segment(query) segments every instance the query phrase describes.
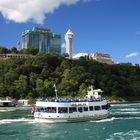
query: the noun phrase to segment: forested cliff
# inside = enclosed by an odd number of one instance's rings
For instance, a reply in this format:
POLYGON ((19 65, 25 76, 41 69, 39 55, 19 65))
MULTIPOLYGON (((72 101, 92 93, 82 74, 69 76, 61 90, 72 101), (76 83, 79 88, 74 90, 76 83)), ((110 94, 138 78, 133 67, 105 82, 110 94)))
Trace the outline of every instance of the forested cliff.
POLYGON ((54 97, 55 95, 54 89, 53 85, 56 84, 58 91, 58 97, 84 97, 88 86, 92 85, 96 88, 100 88, 104 91, 103 95, 110 97, 113 99, 121 98, 127 100, 140 100, 140 66, 138 65, 133 66, 130 64, 113 64, 111 65, 99 63, 92 60, 89 60, 85 58, 81 58, 78 60, 69 60, 61 56, 54 54, 42 54, 44 53, 36 55, 37 56, 33 58, 27 59, 20 59, 14 58, 6 60, 0 60, 0 97, 7 96, 11 96, 18 99, 21 98, 27 98, 48 97, 54 97))

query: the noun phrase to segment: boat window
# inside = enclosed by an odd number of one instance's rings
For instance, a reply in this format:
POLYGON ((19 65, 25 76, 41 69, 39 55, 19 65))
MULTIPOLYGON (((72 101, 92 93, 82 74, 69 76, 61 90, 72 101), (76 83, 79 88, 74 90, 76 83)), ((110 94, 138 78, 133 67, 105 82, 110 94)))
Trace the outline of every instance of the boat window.
POLYGON ((84 107, 84 111, 88 111, 88 107, 84 107))
POLYGON ((107 105, 103 105, 102 108, 104 110, 108 109, 107 108, 107 105))
POLYGON ((77 112, 77 108, 75 107, 70 107, 69 109, 69 113, 77 112))
POLYGON ((66 107, 59 107, 58 109, 58 113, 68 113, 68 108, 66 107))
POLYGON ((92 111, 93 111, 93 106, 89 106, 89 110, 92 111))
POLYGON ((44 107, 40 108, 36 108, 38 109, 35 111, 40 112, 53 113, 56 113, 56 107, 47 107, 43 108, 44 107))
POLYGON ((95 106, 95 110, 100 110, 101 109, 100 106, 95 106))
POLYGON ((40 108, 36 108, 36 112, 43 112, 44 110, 44 108, 42 107, 38 107, 40 108))
POLYGON ((82 107, 78 107, 78 112, 83 112, 83 111, 82 107))
POLYGON ((56 107, 51 107, 50 113, 56 113, 56 107))

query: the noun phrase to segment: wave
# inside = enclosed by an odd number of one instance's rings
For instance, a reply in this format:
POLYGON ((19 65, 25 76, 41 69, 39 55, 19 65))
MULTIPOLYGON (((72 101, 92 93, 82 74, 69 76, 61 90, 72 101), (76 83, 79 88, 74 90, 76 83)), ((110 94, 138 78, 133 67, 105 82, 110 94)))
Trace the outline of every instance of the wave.
POLYGON ((140 106, 140 103, 129 103, 125 104, 111 104, 111 107, 116 107, 114 106, 121 107, 125 106, 123 107, 128 106, 140 106))
POLYGON ((107 122, 111 122, 115 120, 125 120, 136 119, 140 119, 140 117, 112 117, 110 118, 109 118, 101 120, 90 121, 90 122, 101 123, 107 122))
POLYGON ((110 122, 116 120, 118 118, 112 117, 110 118, 108 118, 100 120, 90 121, 91 122, 101 123, 104 122, 110 122))
POLYGON ((34 119, 20 118, 18 119, 6 119, 0 120, 0 125, 3 124, 16 123, 24 123, 25 122, 30 123, 34 123, 35 122, 34 119))
POLYGON ((6 112, 15 111, 15 109, 0 109, 0 112, 6 112))
POLYGON ((139 119, 140 119, 140 117, 115 117, 116 120, 125 120, 136 119, 134 120, 139 119))
POLYGON ((98 123, 99 122, 110 122, 115 120, 117 118, 113 117, 111 118, 109 118, 101 120, 93 121, 96 122, 98 123))
POLYGON ((127 132, 120 132, 114 133, 109 136, 110 137, 105 140, 108 140, 121 139, 131 139, 135 140, 140 139, 140 130, 131 130, 127 132))
POLYGON ((136 108, 124 108, 122 109, 112 109, 116 111, 116 110, 119 111, 140 111, 140 109, 136 108))
POLYGON ((129 111, 131 112, 128 111, 124 111, 126 112, 110 112, 111 115, 115 115, 120 114, 120 115, 124 114, 127 115, 125 114, 132 115, 140 115, 140 112, 135 112, 129 111))
POLYGON ((0 110, 0 112, 7 112, 19 110, 29 110, 31 108, 29 107, 1 107, 0 110))
MULTIPOLYGON (((17 123, 30 123, 28 124, 39 123, 37 122, 33 119, 24 118, 20 118, 18 119, 6 119, 0 120, 0 125, 4 124, 17 123)), ((125 120, 136 119, 134 120, 139 119, 140 121, 140 117, 112 117, 110 118, 103 119, 101 120, 90 121, 88 122, 102 123, 107 122, 111 122, 115 120, 125 120)))

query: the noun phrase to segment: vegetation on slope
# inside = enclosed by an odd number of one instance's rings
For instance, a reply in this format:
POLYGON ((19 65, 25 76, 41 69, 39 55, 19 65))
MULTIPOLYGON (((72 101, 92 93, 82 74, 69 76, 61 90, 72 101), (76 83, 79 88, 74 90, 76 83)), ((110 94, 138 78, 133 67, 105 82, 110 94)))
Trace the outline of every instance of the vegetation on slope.
POLYGON ((107 96, 113 99, 117 99, 121 98, 127 100, 140 100, 140 65, 132 66, 130 63, 126 64, 115 64, 111 65, 99 63, 95 61, 82 58, 78 60, 68 60, 63 57, 56 54, 38 53, 35 58, 27 59, 18 59, 14 58, 6 60, 0 60, 0 97, 6 96, 10 96, 17 99, 22 98, 27 98, 48 97, 55 97, 54 87, 53 86, 55 81, 58 91, 58 97, 84 97, 86 93, 88 86, 92 85, 96 88, 101 88, 104 92, 104 96, 107 96))

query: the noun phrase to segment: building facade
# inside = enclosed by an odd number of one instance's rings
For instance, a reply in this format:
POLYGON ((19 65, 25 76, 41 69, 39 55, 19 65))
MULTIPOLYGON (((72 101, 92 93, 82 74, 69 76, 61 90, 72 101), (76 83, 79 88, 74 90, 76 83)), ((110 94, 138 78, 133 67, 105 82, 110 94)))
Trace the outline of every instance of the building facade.
POLYGON ((34 28, 30 30, 26 30, 25 32, 22 32, 22 48, 25 49, 23 48, 33 47, 38 49, 40 53, 41 52, 52 52, 59 53, 60 55, 61 51, 61 35, 59 34, 53 33, 50 29, 44 28, 38 28, 34 27, 34 28))
POLYGON ((14 54, 10 53, 8 54, 0 54, 0 60, 5 60, 13 58, 23 59, 27 59, 35 57, 34 55, 22 54, 14 54))
POLYGON ((113 64, 113 61, 110 55, 108 54, 96 52, 97 53, 79 53, 74 56, 73 59, 78 59, 82 57, 87 57, 85 58, 91 59, 97 61, 101 63, 113 64))
POLYGON ((66 54, 68 54, 68 58, 71 59, 72 59, 72 57, 73 53, 72 55, 73 49, 73 34, 71 30, 69 29, 65 35, 66 47, 66 54))
POLYGON ((97 53, 89 53, 89 58, 90 58, 97 61, 101 63, 113 64, 113 62, 111 56, 108 54, 96 52, 97 53))

